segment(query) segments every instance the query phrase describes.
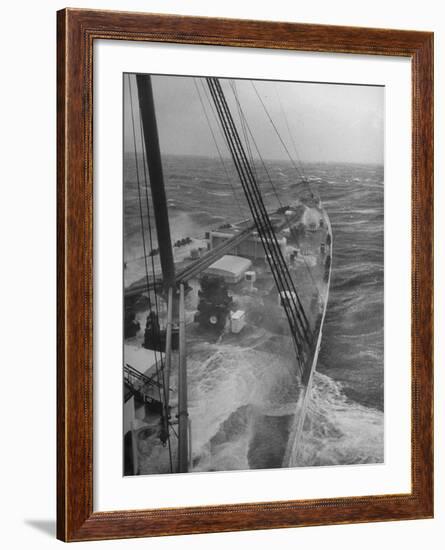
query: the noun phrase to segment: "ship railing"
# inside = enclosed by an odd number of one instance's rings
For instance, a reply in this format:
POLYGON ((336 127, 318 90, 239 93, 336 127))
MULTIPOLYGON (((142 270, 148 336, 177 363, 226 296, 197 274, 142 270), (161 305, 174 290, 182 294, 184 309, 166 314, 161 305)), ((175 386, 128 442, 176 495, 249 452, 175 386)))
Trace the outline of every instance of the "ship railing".
POLYGON ((157 388, 162 387, 160 383, 154 379, 156 375, 149 377, 141 373, 130 365, 127 362, 124 366, 124 380, 132 387, 140 391, 144 388, 148 386, 156 387, 157 388), (140 384, 138 388, 136 388, 136 383, 140 384))

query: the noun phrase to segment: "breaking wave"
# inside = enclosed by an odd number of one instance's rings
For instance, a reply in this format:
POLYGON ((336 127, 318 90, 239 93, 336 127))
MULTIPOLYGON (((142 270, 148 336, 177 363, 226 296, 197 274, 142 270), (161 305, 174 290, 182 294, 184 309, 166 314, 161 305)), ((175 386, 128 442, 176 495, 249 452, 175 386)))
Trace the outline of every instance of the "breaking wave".
POLYGON ((299 447, 298 466, 318 466, 372 463, 380 463, 384 461, 383 440, 384 435, 383 424, 383 412, 376 409, 370 408, 348 399, 342 391, 341 385, 322 373, 316 373, 314 379, 311 398, 309 402, 302 436, 299 447))
MULTIPOLYGON (((341 464, 376 463, 384 461, 383 336, 383 166, 336 164, 304 165, 306 175, 319 192, 330 217, 334 236, 334 249, 330 297, 323 332, 322 345, 300 446, 298 462, 302 467, 341 464)), ((189 391, 194 471, 227 470, 278 467, 296 404, 297 389, 291 360, 255 344, 250 350, 219 343, 202 347, 202 355, 189 363, 189 391)), ((167 158, 165 172, 167 193, 170 201, 173 239, 197 235, 224 222, 234 222, 245 217, 248 212, 242 192, 237 192, 236 199, 227 183, 227 176, 211 158, 167 158), (197 186, 205 186, 208 193, 196 193, 197 186)), ((142 257, 134 168, 127 162, 125 209, 125 253, 127 258, 142 257)), ((268 166, 272 179, 279 184, 282 201, 291 201, 295 193, 295 174, 287 162, 274 162, 268 166)), ((143 275, 143 261, 128 263, 125 277, 133 280, 143 275)), ((274 193, 265 179, 260 183, 268 207, 277 206, 274 193)))

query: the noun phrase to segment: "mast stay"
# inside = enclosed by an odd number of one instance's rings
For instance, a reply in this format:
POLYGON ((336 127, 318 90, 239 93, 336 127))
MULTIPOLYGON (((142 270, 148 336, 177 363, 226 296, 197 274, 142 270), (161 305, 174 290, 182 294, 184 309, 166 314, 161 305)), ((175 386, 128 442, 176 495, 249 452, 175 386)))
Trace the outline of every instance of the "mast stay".
POLYGON ((256 178, 241 141, 219 80, 213 77, 207 77, 206 80, 222 126, 224 135, 231 154, 260 238, 265 250, 278 291, 287 298, 281 301, 290 326, 292 339, 297 353, 297 359, 302 376, 306 357, 312 352, 312 332, 305 312, 279 245, 277 238, 264 204, 256 178))
MULTIPOLYGON (((162 424, 160 437, 164 444, 168 445, 170 464, 170 469, 173 473, 172 453, 170 438, 169 387, 172 359, 172 324, 179 324, 179 357, 178 390, 179 403, 178 416, 178 472, 188 472, 189 463, 189 448, 187 396, 187 380, 185 346, 184 297, 184 287, 180 284, 180 296, 178 293, 169 220, 158 133, 151 79, 150 75, 137 74, 136 79, 140 111, 141 139, 145 170, 145 156, 147 162, 156 228, 158 241, 164 292, 167 296, 168 308, 165 353, 165 365, 162 365, 163 407, 162 424)), ((148 274, 147 276, 147 288, 149 293, 148 274)), ((155 280, 154 267, 153 269, 153 280, 155 280)), ((156 284, 154 288, 156 295, 156 284)))

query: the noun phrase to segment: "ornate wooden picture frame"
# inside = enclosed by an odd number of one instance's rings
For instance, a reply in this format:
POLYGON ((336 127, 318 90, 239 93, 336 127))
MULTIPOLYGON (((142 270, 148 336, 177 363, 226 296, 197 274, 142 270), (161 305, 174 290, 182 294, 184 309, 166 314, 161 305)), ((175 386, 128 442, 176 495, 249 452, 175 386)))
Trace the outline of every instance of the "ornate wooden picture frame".
POLYGON ((58 192, 58 393, 57 419, 58 441, 57 537, 65 541, 75 541, 278 528, 317 525, 427 518, 433 517, 433 63, 433 33, 424 32, 173 16, 149 14, 67 9, 58 12, 57 94, 58 192), (412 79, 412 198, 411 363, 412 411, 411 434, 411 492, 404 494, 377 494, 368 496, 278 501, 178 508, 107 511, 94 511, 93 498, 93 207, 93 43, 98 40, 149 42, 273 49, 295 51, 356 54, 405 57, 411 59, 412 79))

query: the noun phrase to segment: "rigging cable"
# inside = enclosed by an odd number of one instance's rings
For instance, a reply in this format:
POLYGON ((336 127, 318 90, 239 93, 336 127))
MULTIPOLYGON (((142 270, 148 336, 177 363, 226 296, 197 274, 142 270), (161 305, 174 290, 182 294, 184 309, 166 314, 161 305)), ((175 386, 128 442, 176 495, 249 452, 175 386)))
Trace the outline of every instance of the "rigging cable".
MULTIPOLYGON (((215 82, 212 79, 208 78, 207 83, 215 105, 224 135, 245 193, 251 212, 255 219, 256 226, 266 252, 269 248, 269 242, 264 234, 262 226, 253 198, 245 188, 246 184, 245 178, 247 178, 243 170, 237 149, 230 133, 230 129, 216 91, 215 82)), ((292 317, 291 313, 288 309, 287 305, 283 303, 286 315, 291 327, 292 340, 295 344, 298 367, 302 370, 301 366, 303 362, 303 350, 300 343, 296 340, 296 335, 292 333, 292 327, 296 322, 292 317)), ((281 287, 282 283, 279 272, 272 270, 274 280, 279 291, 281 287)), ((303 341, 300 332, 298 337, 303 341)))
POLYGON ((244 140, 251 165, 252 170, 256 178, 258 178, 258 174, 256 168, 248 134, 246 126, 247 126, 247 122, 238 97, 238 93, 236 83, 234 80, 230 80, 230 85, 235 99, 240 123, 243 134, 244 140))
MULTIPOLYGON (((261 156, 258 148, 249 127, 245 116, 240 103, 237 92, 235 82, 231 81, 232 90, 237 104, 239 116, 240 119, 245 141, 247 145, 250 158, 252 165, 254 166, 253 156, 252 155, 248 138, 246 131, 246 124, 248 128, 255 145, 258 154, 264 167, 273 190, 281 208, 283 206, 271 177, 261 156)), ((303 261, 307 271, 315 287, 317 293, 320 299, 320 293, 311 273, 308 265, 303 255, 303 261)), ((295 143, 294 148, 295 150, 295 143)))
MULTIPOLYGON (((228 143, 231 148, 231 152, 235 162, 242 183, 246 182, 246 178, 250 178, 256 184, 254 178, 244 151, 237 131, 232 118, 221 87, 217 79, 213 79, 217 85, 214 91, 211 87, 211 89, 215 94, 214 99, 223 123, 228 143), (221 102, 221 104, 218 103, 218 94, 221 102)), ((256 185, 253 190, 260 198, 259 190, 256 185)), ((264 217, 264 221, 270 224, 268 217, 264 217)), ((264 212, 268 215, 261 201, 259 204, 264 208, 264 212)), ((247 199, 251 198, 249 194, 247 194, 247 199)), ((252 207, 256 207, 254 203, 252 207)))
MULTIPOLYGON (((142 147, 143 166, 144 180, 145 198, 148 222, 149 237, 151 265, 152 270, 153 288, 155 303, 155 308, 156 314, 159 320, 159 308, 156 284, 156 274, 154 260, 154 255, 152 254, 153 248, 153 238, 152 233, 150 209, 148 193, 148 186, 149 184, 147 174, 147 166, 144 143, 144 137, 141 123, 139 124, 140 130, 140 136, 142 147)), ((162 352, 160 352, 160 356, 161 368, 164 369, 162 352)), ((141 119, 141 114, 139 109, 139 122, 141 119)), ((155 357, 156 362, 157 353, 154 349, 155 357)))
POLYGON ((293 135, 290 128, 289 122, 283 107, 282 103, 276 84, 274 88, 279 102, 280 110, 285 121, 286 127, 289 134, 290 138, 292 144, 296 159, 298 163, 303 176, 304 180, 307 180, 303 164, 299 155, 293 135))
MULTIPOLYGON (((257 89, 252 80, 251 83, 267 115, 267 116, 285 149, 288 156, 297 173, 304 181, 308 183, 309 187, 312 193, 311 187, 305 175, 303 166, 299 157, 297 149, 284 111, 280 97, 276 88, 275 89, 279 102, 281 112, 283 116, 297 158, 297 162, 300 164, 300 168, 298 168, 282 138, 265 105, 257 89)), ((307 271, 319 298, 321 298, 320 292, 304 256, 302 254, 303 261, 307 271)))
MULTIPOLYGON (((219 117, 216 112, 213 102, 208 89, 204 84, 204 82, 201 82, 203 92, 207 100, 207 102, 210 107, 211 112, 215 121, 216 126, 218 129, 220 135, 223 142, 227 148, 230 156, 230 150, 227 146, 227 144, 222 126, 219 117)), ((247 209, 248 212, 247 216, 250 217, 250 213, 247 205, 247 209)), ((244 217, 247 214, 243 214, 244 217)), ((244 207, 246 206, 244 203, 244 207)))
POLYGON ((282 300, 282 305, 285 311, 292 329, 291 331, 296 347, 300 353, 296 355, 301 361, 301 343, 305 341, 311 349, 311 333, 305 312, 294 286, 280 249, 257 184, 250 167, 239 137, 218 79, 212 78, 207 78, 208 85, 216 106, 231 153, 253 215, 264 247, 269 254, 273 274, 278 290, 285 290, 294 289, 286 294, 286 300, 282 300), (295 338, 298 333, 300 340, 295 338), (294 307, 288 307, 290 302, 294 307))
POLYGON ((128 80, 131 111, 132 131, 133 135, 134 151, 136 173, 138 193, 139 212, 140 216, 141 229, 141 233, 143 246, 145 270, 146 285, 147 289, 149 307, 151 311, 150 289, 147 259, 147 254, 145 236, 144 219, 143 215, 141 191, 140 186, 140 181, 139 164, 137 152, 134 112, 130 75, 128 75, 127 82, 128 80))
MULTIPOLYGON (((236 91, 234 91, 235 97, 242 114, 243 117, 246 121, 246 123, 257 150, 258 153, 262 161, 262 159, 259 151, 252 133, 246 119, 241 107, 236 91)), ((271 184, 273 188, 278 200, 280 204, 281 207, 282 205, 278 195, 274 185, 265 165, 263 161, 263 165, 266 170, 271 184)), ((307 264, 305 261, 305 265, 307 266, 307 264)))
MULTIPOLYGON (((298 305, 301 306, 299 299, 294 286, 289 272, 283 258, 282 258, 280 249, 278 247, 278 243, 274 232, 272 227, 266 210, 262 202, 261 195, 259 189, 254 186, 253 190, 254 189, 258 195, 257 200, 258 204, 263 208, 263 220, 269 224, 269 228, 267 228, 269 235, 268 235, 272 242, 277 247, 275 252, 278 252, 276 258, 272 259, 275 266, 279 265, 280 269, 284 270, 285 278, 285 285, 282 289, 286 290, 286 286, 289 288, 293 288, 298 302, 298 305)), ((293 297, 292 300, 296 309, 298 320, 300 320, 298 312, 299 308, 295 305, 295 301, 293 297)), ((302 307, 300 308, 304 318, 305 316, 304 311, 302 307)), ((236 131, 236 127, 232 128, 236 131)), ((248 163, 246 168, 249 168, 248 163)), ((222 88, 220 87, 222 95, 222 88)), ((274 249, 272 246, 272 253, 274 249)), ((305 328, 303 325, 303 329, 305 328)))
MULTIPOLYGON (((296 159, 300 167, 303 177, 304 181, 308 183, 309 189, 313 192, 311 186, 306 177, 303 165, 299 156, 295 141, 289 125, 288 119, 284 110, 280 96, 277 88, 275 83, 274 89, 279 103, 281 113, 283 118, 292 144, 296 159)), ((302 255, 303 261, 312 283, 316 290, 319 299, 321 299, 321 295, 318 286, 315 281, 310 268, 303 254, 302 255)))
POLYGON ((194 84, 197 91, 200 102, 211 134, 216 148, 218 153, 219 159, 222 165, 225 172, 227 178, 231 186, 241 217, 243 218, 244 214, 241 207, 241 203, 238 198, 237 193, 232 181, 232 177, 230 176, 222 155, 221 151, 219 147, 212 127, 210 121, 207 111, 204 104, 203 99, 198 87, 197 82, 195 77, 194 80, 194 84))
MULTIPOLYGON (((210 98, 208 94, 208 92, 203 83, 202 82, 202 86, 208 102, 210 106, 215 121, 224 143, 227 145, 227 144, 223 129, 219 118, 215 111, 215 109, 210 98)), ((256 174, 256 170, 255 165, 252 160, 252 169, 256 174)), ((230 149, 229 150, 229 154, 231 154, 230 149)), ((247 145, 249 146, 248 142, 247 145)))
MULTIPOLYGON (((223 93, 221 85, 217 79, 213 79, 217 85, 216 89, 218 93, 226 116, 226 120, 232 133, 232 136, 238 149, 238 154, 240 154, 242 163, 241 166, 245 170, 248 177, 250 177, 251 188, 256 196, 257 204, 263 216, 263 220, 266 224, 269 235, 279 251, 278 243, 262 199, 260 191, 254 178, 241 143, 238 133, 223 93)), ((281 262, 281 267, 287 268, 280 252, 277 257, 281 262)), ((288 278, 287 283, 293 286, 293 281, 288 278)), ((287 270, 283 273, 289 274, 287 270)), ((234 144, 232 140, 229 141, 233 144, 234 144)), ((240 159, 238 156, 238 160, 240 163, 240 159)))
POLYGON ((268 169, 266 165, 260 152, 259 148, 248 123, 246 116, 240 104, 238 96, 236 92, 234 92, 235 97, 238 107, 251 138, 259 158, 265 172, 274 194, 281 208, 283 206, 281 202, 280 198, 275 185, 268 169))
POLYGON ((250 81, 253 88, 273 128, 283 146, 288 157, 290 161, 297 173, 300 178, 304 179, 304 177, 297 165, 294 161, 288 149, 277 128, 267 109, 267 108, 260 95, 253 81, 250 81))

